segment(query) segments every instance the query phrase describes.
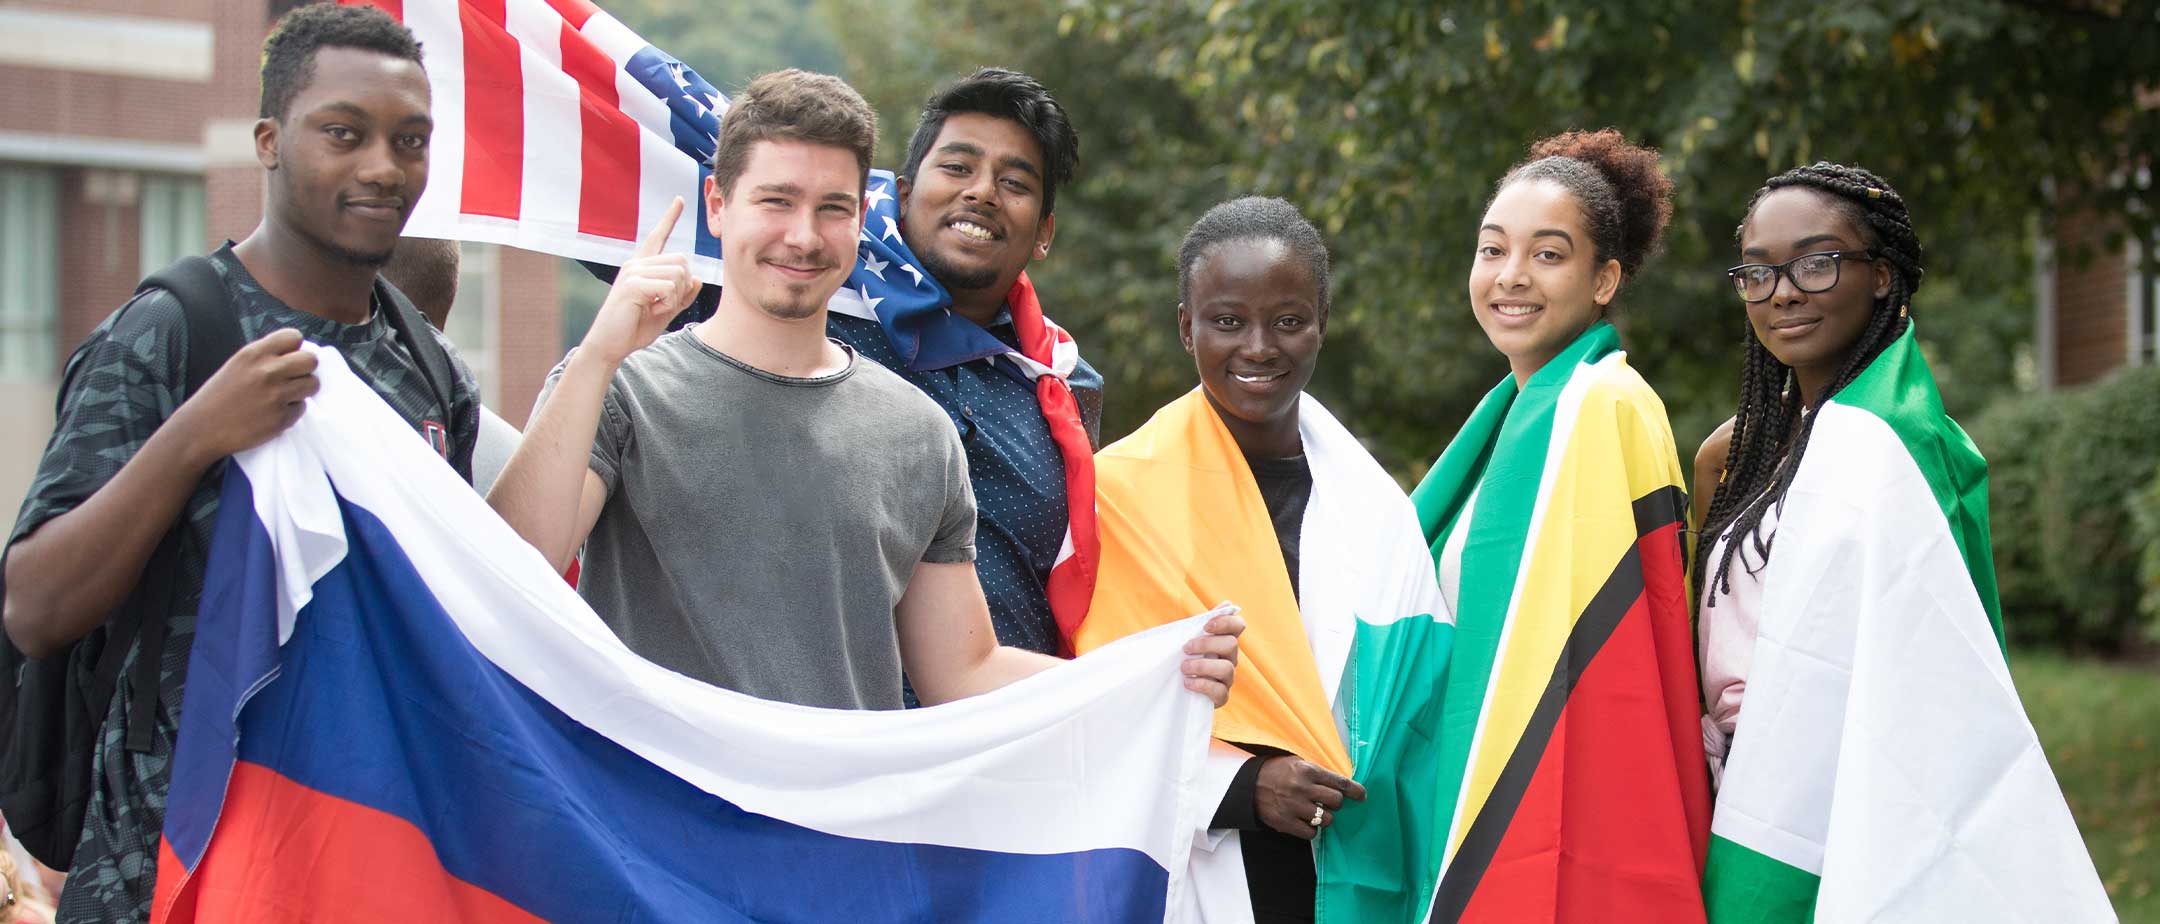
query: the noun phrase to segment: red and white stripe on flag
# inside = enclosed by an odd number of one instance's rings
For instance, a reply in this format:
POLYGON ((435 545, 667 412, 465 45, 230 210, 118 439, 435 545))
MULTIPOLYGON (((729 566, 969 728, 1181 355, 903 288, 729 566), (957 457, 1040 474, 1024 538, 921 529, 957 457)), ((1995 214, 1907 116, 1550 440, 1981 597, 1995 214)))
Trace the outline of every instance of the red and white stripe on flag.
MULTIPOLYGON (((690 216, 700 216, 700 162, 678 146, 669 103, 625 69, 649 43, 587 0, 339 0, 379 7, 407 25, 420 41, 432 92, 433 134, 428 185, 405 230, 411 236, 490 242, 618 266, 675 195, 684 197, 690 216)), ((693 271, 706 281, 719 281, 718 248, 699 247, 698 219, 677 224, 666 250, 693 254, 693 271)), ((702 101, 717 115, 727 102, 715 92, 702 101)))

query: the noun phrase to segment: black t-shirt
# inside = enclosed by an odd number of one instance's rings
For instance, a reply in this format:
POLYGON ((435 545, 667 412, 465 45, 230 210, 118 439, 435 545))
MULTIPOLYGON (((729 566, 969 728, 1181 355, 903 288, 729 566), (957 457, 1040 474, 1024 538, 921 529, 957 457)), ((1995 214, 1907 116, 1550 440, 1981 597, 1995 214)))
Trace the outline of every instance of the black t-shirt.
MULTIPOLYGON (((1310 842, 1272 829, 1259 819, 1255 799, 1259 767, 1269 758, 1288 753, 1270 747, 1240 743, 1257 756, 1244 763, 1227 792, 1211 826, 1239 830, 1249 894, 1257 924, 1313 921, 1316 876, 1310 842)), ((1278 459, 1246 458, 1270 515, 1294 595, 1299 593, 1300 538, 1302 523, 1313 486, 1311 471, 1304 455, 1278 459)))
POLYGON ((1294 596, 1299 593, 1300 538, 1302 523, 1313 485, 1311 472, 1305 456, 1299 455, 1280 459, 1247 459, 1273 524, 1284 559, 1294 596))

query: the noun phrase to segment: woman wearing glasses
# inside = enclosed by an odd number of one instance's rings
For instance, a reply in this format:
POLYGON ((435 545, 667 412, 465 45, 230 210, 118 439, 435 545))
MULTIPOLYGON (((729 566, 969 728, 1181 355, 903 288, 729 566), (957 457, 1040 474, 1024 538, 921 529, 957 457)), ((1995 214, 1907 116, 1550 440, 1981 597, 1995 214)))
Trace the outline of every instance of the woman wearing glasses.
POLYGON ((1719 781, 1704 892, 1711 920, 2113 920, 2106 898, 2006 672, 1989 541, 1985 461, 1943 407, 1914 335, 1910 301, 1923 277, 1923 250, 1901 196, 1879 177, 1860 168, 1819 162, 1774 177, 1756 194, 1739 229, 1742 264, 1727 271, 1748 315, 1738 409, 1697 454, 1695 502, 1703 540, 1698 561, 1705 753, 1719 781))
MULTIPOLYGON (((1457 629, 1439 704, 1399 714, 1437 716, 1438 727, 1413 736, 1367 719, 1351 737, 1360 780, 1397 748, 1432 777, 1396 789, 1432 801, 1418 816, 1449 820, 1402 846, 1403 855, 1428 860, 1438 879, 1414 880, 1406 891, 1417 915, 1365 919, 1557 921, 1624 914, 1629 920, 1702 921, 1699 878, 1709 815, 1682 545, 1683 474, 1662 402, 1630 365, 1607 313, 1658 245, 1670 212, 1671 183, 1659 172, 1658 154, 1608 131, 1567 133, 1540 142, 1498 184, 1481 220, 1467 286, 1471 311, 1512 372, 1490 391, 1412 495, 1457 629)), ((1323 840, 1322 880, 1331 867, 1323 840)))

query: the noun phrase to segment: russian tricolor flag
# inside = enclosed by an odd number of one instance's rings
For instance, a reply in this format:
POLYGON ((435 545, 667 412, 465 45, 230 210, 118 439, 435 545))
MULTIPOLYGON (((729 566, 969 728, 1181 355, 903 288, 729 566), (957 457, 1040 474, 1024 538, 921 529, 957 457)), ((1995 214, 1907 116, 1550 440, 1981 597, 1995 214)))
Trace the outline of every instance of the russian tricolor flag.
POLYGON ((1176 921, 1190 918, 1189 848, 1215 808, 1198 784, 1212 717, 1206 700, 1181 688, 1177 667, 1195 619, 1136 636, 988 696, 905 713, 820 710, 756 700, 675 674, 636 656, 331 350, 318 350, 321 390, 292 430, 229 464, 193 651, 160 862, 154 919, 170 921, 1176 921))

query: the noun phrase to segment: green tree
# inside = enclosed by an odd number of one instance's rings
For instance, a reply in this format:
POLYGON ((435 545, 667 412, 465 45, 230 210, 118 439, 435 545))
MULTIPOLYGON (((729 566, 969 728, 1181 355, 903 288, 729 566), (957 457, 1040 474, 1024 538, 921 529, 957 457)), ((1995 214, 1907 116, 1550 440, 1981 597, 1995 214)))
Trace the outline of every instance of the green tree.
POLYGON ((1053 313, 1079 333, 1111 381, 1113 434, 1194 380, 1170 324, 1175 238, 1212 200, 1244 193, 1280 194, 1303 207, 1329 236, 1337 259, 1335 312, 1315 389, 1402 474, 1415 476, 1504 369, 1472 322, 1463 292, 1474 229, 1492 183, 1533 139, 1568 128, 1612 125, 1664 150, 1679 202, 1667 253, 1624 293, 1620 320, 1635 361, 1666 399, 1685 449, 1731 410, 1744 318, 1718 271, 1733 261, 1732 230, 1763 177, 1821 157, 1863 164, 1891 178, 1908 197, 1930 251, 1930 278, 1913 309, 1954 413, 1969 414, 2014 383, 2017 351, 2029 338, 2031 218, 2049 209, 2094 206, 2150 238, 2153 189, 2133 168, 2160 144, 2160 114, 2138 86, 2160 71, 2160 16, 2145 2, 1986 2, 1681 5, 1634 0, 1597 4, 1535 0, 1321 4, 1288 0, 1211 0, 1150 4, 1106 0, 922 3, 821 0, 850 73, 883 107, 911 107, 932 85, 982 63, 1011 63, 1040 77, 1068 104, 1085 139, 1082 179, 1060 202, 1060 243, 1040 276, 1053 313))
POLYGON ((828 32, 812 14, 813 0, 733 0, 725 5, 683 0, 601 0, 605 8, 639 35, 683 61, 724 92, 733 93, 759 73, 792 66, 831 74, 839 69, 839 54, 828 32))

